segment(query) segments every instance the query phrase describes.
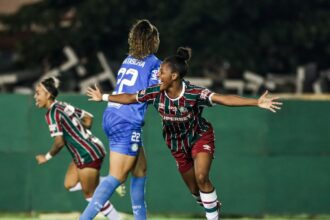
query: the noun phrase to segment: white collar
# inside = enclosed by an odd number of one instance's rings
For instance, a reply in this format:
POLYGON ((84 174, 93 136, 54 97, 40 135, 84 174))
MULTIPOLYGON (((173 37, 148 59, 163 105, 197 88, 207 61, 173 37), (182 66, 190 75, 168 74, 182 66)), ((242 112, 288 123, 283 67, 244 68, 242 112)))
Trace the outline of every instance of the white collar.
POLYGON ((166 91, 164 91, 166 96, 168 97, 166 98, 168 98, 172 101, 176 101, 181 98, 184 94, 185 90, 185 84, 183 80, 182 82, 182 90, 180 94, 177 98, 173 99, 171 98, 167 95, 166 91))

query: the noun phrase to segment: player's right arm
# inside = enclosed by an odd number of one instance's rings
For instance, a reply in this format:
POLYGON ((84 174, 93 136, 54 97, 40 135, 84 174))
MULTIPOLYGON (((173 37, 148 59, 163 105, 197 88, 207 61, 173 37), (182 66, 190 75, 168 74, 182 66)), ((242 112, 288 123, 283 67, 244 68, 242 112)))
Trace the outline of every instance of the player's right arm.
POLYGON ((136 94, 127 94, 123 93, 123 94, 112 95, 106 94, 102 94, 98 87, 95 84, 95 89, 94 89, 90 87, 87 90, 87 96, 89 96, 91 98, 88 100, 93 101, 102 101, 113 102, 123 104, 130 104, 135 103, 137 102, 136 98, 136 94))

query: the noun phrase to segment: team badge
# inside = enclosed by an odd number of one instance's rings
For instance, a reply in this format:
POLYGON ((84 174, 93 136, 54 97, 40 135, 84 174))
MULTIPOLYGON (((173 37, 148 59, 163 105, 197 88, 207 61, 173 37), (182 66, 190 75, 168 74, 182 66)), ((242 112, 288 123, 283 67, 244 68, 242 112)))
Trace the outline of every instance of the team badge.
POLYGON ((179 110, 181 113, 186 113, 188 111, 187 108, 183 107, 180 107, 179 110))
POLYGON ((131 149, 134 153, 135 152, 138 150, 138 145, 139 144, 136 143, 132 144, 131 149))

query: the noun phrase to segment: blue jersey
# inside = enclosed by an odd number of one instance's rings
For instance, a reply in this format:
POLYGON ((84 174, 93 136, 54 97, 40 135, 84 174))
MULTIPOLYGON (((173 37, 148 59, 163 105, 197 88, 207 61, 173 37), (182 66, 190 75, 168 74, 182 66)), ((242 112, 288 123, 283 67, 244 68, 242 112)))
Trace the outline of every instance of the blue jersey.
MULTIPOLYGON (((129 93, 133 94, 152 85, 159 83, 158 78, 158 72, 161 62, 154 54, 148 56, 141 60, 135 58, 131 56, 126 57, 121 66, 118 72, 117 79, 117 84, 113 94, 129 93)), ((104 114, 106 113, 108 121, 107 132, 112 133, 110 129, 118 129, 118 125, 122 123, 129 123, 135 128, 142 128, 144 121, 144 117, 147 106, 145 103, 139 104, 141 103, 125 105, 109 102, 104 114)))

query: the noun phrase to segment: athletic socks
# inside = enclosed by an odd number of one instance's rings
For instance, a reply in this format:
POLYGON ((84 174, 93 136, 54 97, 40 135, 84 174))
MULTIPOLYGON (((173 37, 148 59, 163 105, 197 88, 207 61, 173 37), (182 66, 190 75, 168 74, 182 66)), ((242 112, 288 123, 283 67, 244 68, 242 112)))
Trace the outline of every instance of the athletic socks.
MULTIPOLYGON (((82 187, 80 182, 79 181, 76 185, 70 188, 69 189, 70 193, 71 192, 82 190, 82 187)), ((105 178, 107 177, 100 177, 100 184, 105 178)))
POLYGON ((134 220, 146 220, 146 204, 144 196, 145 194, 145 189, 146 177, 136 177, 132 176, 131 179, 130 191, 131 195, 131 200, 134 217, 134 220))
MULTIPOLYGON (((106 201, 106 202, 101 210, 100 210, 104 216, 105 216, 110 220, 119 220, 121 219, 119 214, 117 210, 114 207, 109 201, 106 201)), ((86 198, 87 202, 89 202, 93 199, 91 198, 86 198)))
POLYGON ((206 193, 200 192, 200 196, 206 213, 206 218, 209 220, 217 220, 219 219, 220 211, 220 204, 217 199, 217 195, 215 189, 212 192, 208 193, 206 193))
POLYGON ((203 205, 200 195, 198 195, 192 194, 192 195, 196 201, 197 204, 203 207, 203 205))
POLYGON ((81 216, 80 215, 80 220, 90 220, 94 218, 101 210, 106 202, 112 195, 115 190, 120 184, 120 183, 117 179, 112 176, 109 175, 99 184, 95 191, 91 201, 85 209, 81 216))

